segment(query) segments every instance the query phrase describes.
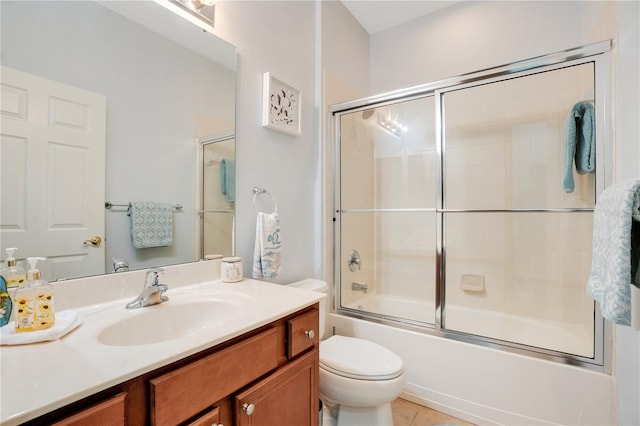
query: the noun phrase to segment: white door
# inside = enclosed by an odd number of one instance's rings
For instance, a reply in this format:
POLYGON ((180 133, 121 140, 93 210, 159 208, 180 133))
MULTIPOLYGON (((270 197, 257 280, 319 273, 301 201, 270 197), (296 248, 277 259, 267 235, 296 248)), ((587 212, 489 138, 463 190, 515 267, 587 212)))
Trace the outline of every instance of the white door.
POLYGON ((6 247, 18 247, 17 259, 32 256, 47 257, 48 261, 40 266, 45 278, 49 280, 105 273, 104 244, 82 243, 96 236, 103 238, 105 230, 105 153, 106 97, 101 95, 2 66, 0 75, 1 85, 0 154, 1 176, 0 238, 3 258, 6 247))

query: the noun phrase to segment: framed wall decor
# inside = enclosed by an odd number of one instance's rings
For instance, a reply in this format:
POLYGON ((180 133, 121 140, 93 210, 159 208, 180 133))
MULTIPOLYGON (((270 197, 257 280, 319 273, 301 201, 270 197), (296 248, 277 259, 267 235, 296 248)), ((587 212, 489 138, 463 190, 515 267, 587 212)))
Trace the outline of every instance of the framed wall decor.
POLYGON ((267 71, 263 76, 263 107, 262 126, 287 134, 296 136, 301 134, 300 112, 301 104, 301 95, 300 91, 275 78, 267 71))

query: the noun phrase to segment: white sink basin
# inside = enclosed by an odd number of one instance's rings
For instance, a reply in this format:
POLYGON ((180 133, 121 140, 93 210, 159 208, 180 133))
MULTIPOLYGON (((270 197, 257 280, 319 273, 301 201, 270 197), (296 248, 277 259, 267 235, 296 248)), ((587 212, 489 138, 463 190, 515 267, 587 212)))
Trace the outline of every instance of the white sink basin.
POLYGON ((248 301, 234 300, 225 300, 225 297, 210 297, 204 298, 195 294, 186 296, 182 295, 178 297, 170 296, 170 300, 161 304, 130 310, 123 308, 117 308, 123 318, 105 327, 98 333, 97 338, 100 343, 110 346, 122 346, 143 345, 164 342, 182 338, 206 331, 230 321, 241 312, 241 308, 248 301))

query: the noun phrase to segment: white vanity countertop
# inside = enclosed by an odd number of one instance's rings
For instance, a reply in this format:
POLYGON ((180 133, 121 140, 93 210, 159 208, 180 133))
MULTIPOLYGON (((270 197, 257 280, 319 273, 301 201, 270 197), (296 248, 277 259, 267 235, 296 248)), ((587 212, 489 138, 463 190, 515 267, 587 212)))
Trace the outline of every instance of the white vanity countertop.
MULTIPOLYGON (((248 279, 236 283, 223 283, 219 281, 210 281, 176 288, 168 290, 169 301, 162 304, 128 311, 123 307, 132 297, 76 308, 83 325, 56 341, 28 345, 0 347, 0 381, 1 401, 0 424, 7 426, 19 424, 83 398, 243 334, 315 303, 323 298, 324 294, 248 279), (192 296, 196 302, 199 295, 218 296, 222 299, 230 293, 236 293, 246 298, 252 298, 252 303, 234 314, 232 320, 182 338, 143 345, 115 346, 105 345, 98 340, 98 333, 111 323, 146 310, 159 309, 171 303, 171 297, 184 299, 192 296), (116 308, 113 321, 104 315, 106 310, 116 308)), ((56 292, 56 305, 59 296, 56 292)))

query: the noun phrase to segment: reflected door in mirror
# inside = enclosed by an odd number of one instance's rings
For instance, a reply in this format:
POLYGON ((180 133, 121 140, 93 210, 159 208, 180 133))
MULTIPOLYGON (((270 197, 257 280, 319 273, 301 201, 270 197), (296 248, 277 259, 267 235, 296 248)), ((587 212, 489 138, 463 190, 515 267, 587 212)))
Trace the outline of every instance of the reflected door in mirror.
POLYGON ((104 235, 105 148, 106 96, 5 67, 2 67, 2 157, 2 211, 2 248, 18 247, 18 257, 45 256, 50 260, 42 270, 48 281, 63 277, 100 274, 105 272, 103 244, 83 244, 89 237, 104 235))

